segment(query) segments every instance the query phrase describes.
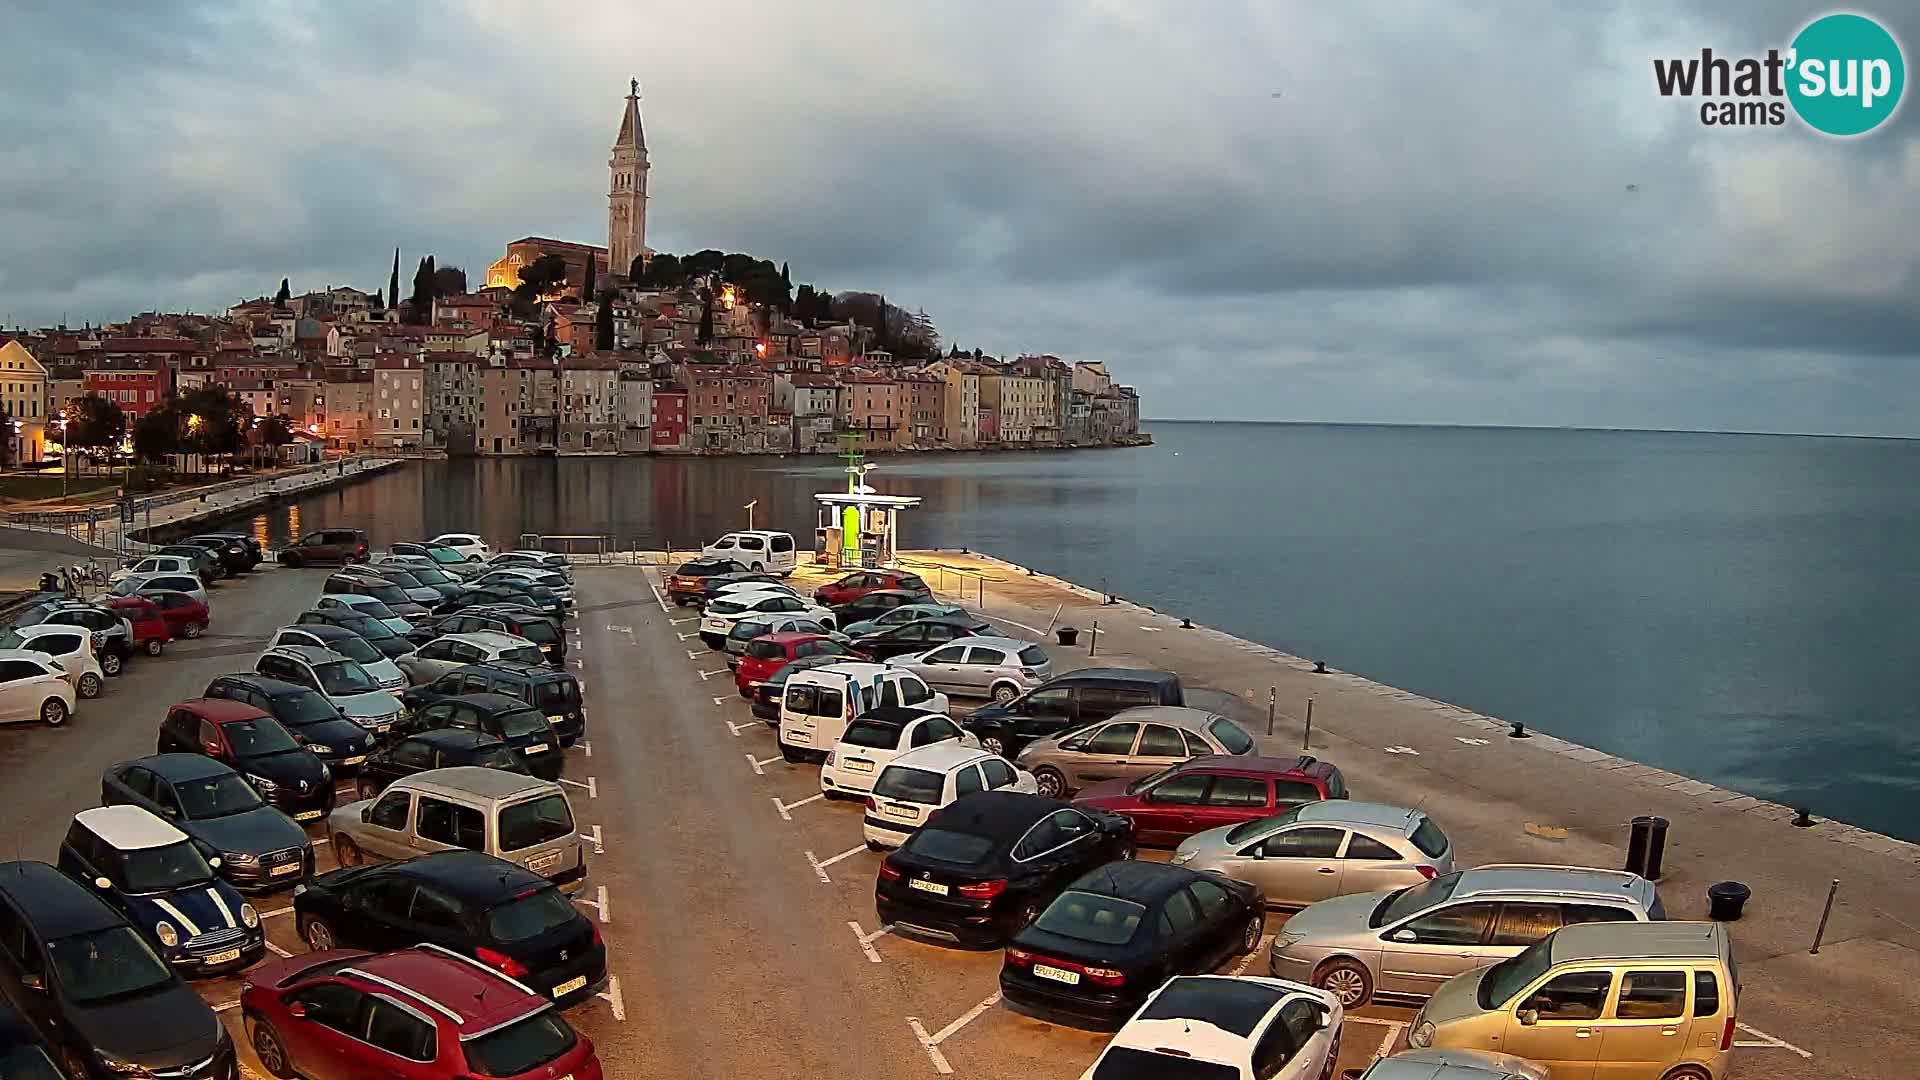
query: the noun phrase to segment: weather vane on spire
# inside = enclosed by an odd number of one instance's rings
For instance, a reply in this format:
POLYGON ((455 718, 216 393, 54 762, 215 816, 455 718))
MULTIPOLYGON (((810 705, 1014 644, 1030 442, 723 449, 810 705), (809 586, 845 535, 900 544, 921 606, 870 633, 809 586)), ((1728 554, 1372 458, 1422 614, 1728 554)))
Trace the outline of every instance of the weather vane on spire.
POLYGON ((639 95, 638 82, 637 78, 630 79, 631 96, 638 97, 639 95))

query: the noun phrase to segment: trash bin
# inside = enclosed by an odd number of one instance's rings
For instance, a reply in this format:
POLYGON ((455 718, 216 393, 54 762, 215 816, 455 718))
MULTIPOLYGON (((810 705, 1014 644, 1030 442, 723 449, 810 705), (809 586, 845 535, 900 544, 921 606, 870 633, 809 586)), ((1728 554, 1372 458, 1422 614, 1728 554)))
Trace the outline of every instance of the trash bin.
POLYGON ((1664 817, 1636 816, 1631 820, 1628 853, 1625 869, 1652 881, 1658 881, 1661 875, 1664 857, 1664 849, 1669 823, 1664 817))
POLYGON ((1059 645, 1066 647, 1074 646, 1077 640, 1078 629, 1070 626, 1059 627, 1056 632, 1059 645))
POLYGON ((1734 881, 1723 881, 1710 886, 1707 891, 1709 899, 1709 917, 1716 921, 1735 921, 1741 918, 1745 902, 1750 898, 1751 890, 1745 884, 1734 881))

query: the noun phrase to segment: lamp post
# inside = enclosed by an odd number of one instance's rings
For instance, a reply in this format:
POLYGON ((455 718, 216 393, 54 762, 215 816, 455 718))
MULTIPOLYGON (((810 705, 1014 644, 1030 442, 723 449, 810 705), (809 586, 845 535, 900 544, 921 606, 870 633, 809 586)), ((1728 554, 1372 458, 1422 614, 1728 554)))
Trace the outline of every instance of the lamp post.
POLYGON ((753 531, 753 519, 754 511, 757 505, 757 499, 750 502, 743 507, 747 512, 747 532, 753 531))

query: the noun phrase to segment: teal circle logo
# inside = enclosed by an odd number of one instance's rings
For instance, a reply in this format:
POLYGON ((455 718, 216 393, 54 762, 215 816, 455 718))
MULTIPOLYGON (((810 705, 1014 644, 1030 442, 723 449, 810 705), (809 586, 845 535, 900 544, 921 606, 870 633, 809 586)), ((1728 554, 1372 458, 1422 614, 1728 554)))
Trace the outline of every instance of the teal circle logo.
POLYGON ((1798 117, 1814 129, 1833 136, 1854 136, 1870 132, 1894 114, 1903 94, 1905 78, 1904 55, 1894 36, 1873 19, 1853 13, 1834 13, 1816 19, 1801 30, 1791 43, 1788 97, 1798 117))

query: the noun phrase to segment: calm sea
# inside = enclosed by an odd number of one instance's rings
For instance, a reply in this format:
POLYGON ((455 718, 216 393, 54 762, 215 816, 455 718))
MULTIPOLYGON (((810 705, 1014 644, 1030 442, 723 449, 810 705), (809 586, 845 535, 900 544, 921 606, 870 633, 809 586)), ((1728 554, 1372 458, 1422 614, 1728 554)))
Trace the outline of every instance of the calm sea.
MULTIPOLYGON (((1151 449, 884 458, 870 479, 879 489, 927 499, 903 520, 903 545, 978 548, 1342 668, 1678 772, 1893 834, 1920 839, 1920 442, 1712 434, 1157 422, 1151 449)), ((757 523, 790 530, 807 545, 817 518, 810 494, 844 482, 835 461, 802 458, 634 459, 439 461, 277 509, 255 523, 275 538, 329 523, 367 526, 377 542, 473 528, 500 542, 523 532, 615 535, 623 545, 684 546, 744 524, 751 499, 757 523)))

